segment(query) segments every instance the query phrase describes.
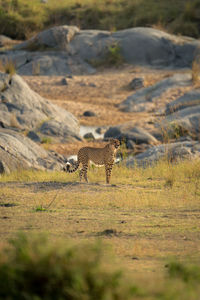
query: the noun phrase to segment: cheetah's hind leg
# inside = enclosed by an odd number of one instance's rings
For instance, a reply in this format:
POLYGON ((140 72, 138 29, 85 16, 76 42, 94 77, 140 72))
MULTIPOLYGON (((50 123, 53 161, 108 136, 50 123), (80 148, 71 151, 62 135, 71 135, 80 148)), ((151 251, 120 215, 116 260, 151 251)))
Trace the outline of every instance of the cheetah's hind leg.
POLYGON ((80 179, 80 181, 82 181, 82 177, 84 174, 84 178, 87 183, 88 183, 87 172, 88 168, 88 164, 84 164, 81 170, 80 171, 79 175, 80 179))

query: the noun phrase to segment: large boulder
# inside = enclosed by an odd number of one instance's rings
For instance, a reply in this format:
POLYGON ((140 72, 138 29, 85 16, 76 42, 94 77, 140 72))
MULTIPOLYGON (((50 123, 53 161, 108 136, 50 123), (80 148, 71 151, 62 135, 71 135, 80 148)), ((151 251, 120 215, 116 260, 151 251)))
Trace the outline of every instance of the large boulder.
POLYGON ((112 138, 116 138, 120 140, 124 140, 126 143, 127 145, 128 141, 132 141, 136 144, 147 144, 154 145, 158 143, 158 142, 155 137, 154 137, 144 129, 133 125, 132 122, 128 122, 123 124, 111 127, 105 132, 104 137, 105 139, 112 138))
POLYGON ((6 129, 0 129, 0 173, 10 173, 11 171, 15 171, 21 169, 30 169, 28 168, 44 170, 48 169, 49 170, 62 170, 66 160, 62 155, 59 155, 53 152, 48 152, 28 138, 23 135, 16 132, 12 130, 6 129))
POLYGON ((40 75, 49 76, 53 75, 58 76, 64 76, 74 74, 91 74, 95 73, 95 69, 87 62, 82 59, 78 56, 73 57, 68 55, 66 51, 36 51, 32 52, 21 50, 21 51, 17 50, 13 51, 8 51, 0 55, 0 59, 5 65, 8 61, 14 64, 18 74, 21 75, 31 76, 34 75, 40 75))
POLYGON ((111 33, 109 31, 91 30, 81 30, 74 38, 71 42, 69 46, 69 49, 70 55, 75 56, 80 56, 83 60, 91 62, 95 60, 101 60, 104 56, 108 47, 113 43, 113 41, 111 37, 111 33))
POLYGON ((185 159, 189 159, 200 158, 200 143, 195 141, 187 141, 183 142, 179 142, 175 143, 158 145, 148 149, 148 150, 135 156, 131 156, 127 158, 125 162, 127 167, 135 167, 137 166, 142 167, 146 167, 162 159, 166 159, 170 161, 175 161, 185 159))
POLYGON ((79 30, 76 26, 56 26, 39 33, 34 37, 29 40, 15 46, 12 51, 6 51, 0 54, 0 59, 4 60, 8 58, 16 63, 17 71, 24 75, 32 75, 35 71, 35 75, 49 75, 53 74, 58 75, 94 73, 96 69, 90 64, 106 63, 106 59, 113 53, 110 47, 116 48, 123 61, 135 65, 158 67, 177 67, 182 68, 191 66, 196 51, 200 45, 199 41, 191 38, 172 35, 156 29, 150 28, 132 28, 119 31, 112 33, 108 31, 94 30, 79 30), (22 56, 19 52, 23 52, 22 56))
POLYGON ((145 88, 143 88, 129 96, 123 102, 119 104, 119 108, 121 111, 128 112, 136 112, 151 111, 157 108, 157 101, 158 103, 160 97, 166 92, 174 88, 183 86, 187 86, 191 85, 191 74, 176 74, 168 78, 164 79, 157 83, 152 86, 145 88))
POLYGON ((53 126, 54 130, 49 130, 48 134, 52 137, 56 136, 55 137, 65 141, 67 140, 76 139, 80 140, 79 129, 79 125, 77 119, 73 115, 62 108, 55 105, 49 101, 45 99, 31 89, 27 84, 20 76, 16 75, 11 77, 6 74, 0 73, 0 119, 7 126, 13 127, 17 127, 21 129, 30 130, 34 130, 42 133, 42 127, 44 122, 48 122, 49 128, 53 126), (56 122, 57 125, 56 128, 52 121, 56 122))
POLYGON ((27 41, 15 46, 14 48, 18 50, 21 49, 26 49, 31 51, 44 50, 48 49, 65 50, 70 42, 79 31, 78 27, 74 26, 70 26, 65 25, 61 26, 56 26, 43 31, 39 33, 38 34, 27 41))
POLYGON ((90 30, 82 30, 75 35, 69 46, 70 53, 73 55, 78 54, 85 60, 99 60, 107 53, 108 49, 111 45, 119 46, 122 56, 126 62, 136 65, 170 67, 168 66, 186 67, 190 66, 193 60, 195 51, 200 44, 200 42, 192 38, 180 37, 152 28, 144 28, 133 28, 122 30, 112 33, 108 31, 90 30))

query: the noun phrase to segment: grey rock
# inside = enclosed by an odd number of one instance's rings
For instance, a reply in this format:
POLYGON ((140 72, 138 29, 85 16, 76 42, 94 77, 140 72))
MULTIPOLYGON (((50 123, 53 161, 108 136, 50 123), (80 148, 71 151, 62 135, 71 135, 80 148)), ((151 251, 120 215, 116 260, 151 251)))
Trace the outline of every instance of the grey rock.
POLYGON ((27 135, 27 137, 34 141, 35 142, 39 142, 40 144, 41 140, 39 136, 36 132, 32 131, 29 131, 27 135))
POLYGON ((90 132, 88 134, 87 132, 84 136, 83 135, 84 139, 88 139, 93 140, 95 139, 94 135, 90 132))
POLYGON ((47 169, 62 170, 64 164, 66 160, 64 157, 59 156, 59 158, 55 155, 50 152, 48 152, 25 136, 16 132, 12 130, 4 129, 0 129, 0 173, 8 173, 16 170, 23 169, 29 169, 29 168, 45 170, 47 169))
POLYGON ((89 61, 90 62, 94 60, 99 60, 104 57, 105 53, 106 50, 109 44, 111 44, 111 39, 109 40, 110 36, 111 38, 111 33, 107 31, 93 30, 80 30, 76 35, 69 45, 69 49, 70 55, 74 56, 78 55, 82 59, 85 61, 89 61))
POLYGON ((56 26, 41 32, 37 34, 37 35, 21 44, 15 46, 14 49, 18 49, 17 50, 21 49, 34 50, 34 51, 47 48, 51 48, 59 50, 66 50, 68 45, 70 42, 79 31, 78 27, 74 26, 70 26, 64 25, 62 26, 56 26))
POLYGON ((187 141, 185 142, 181 142, 169 144, 164 144, 153 147, 142 153, 132 157, 128 157, 125 162, 127 167, 132 167, 137 166, 142 167, 146 167, 155 163, 161 159, 165 158, 171 161, 176 161, 176 160, 200 158, 200 146, 199 142, 191 141, 187 141))
POLYGON ((3 122, 1 120, 0 122, 0 128, 5 128, 5 126, 3 122))
POLYGON ((120 31, 116 32, 112 34, 112 38, 118 42, 122 50, 122 54, 126 61, 135 65, 167 66, 176 66, 183 67, 190 66, 193 60, 196 48, 198 47, 199 42, 195 40, 190 38, 180 37, 163 32, 156 29, 150 28, 144 28, 141 27, 137 28, 133 28, 120 31))
POLYGON ((10 50, 12 51, 7 51, 3 54, 0 54, 0 58, 3 64, 5 64, 7 62, 11 62, 17 70, 21 67, 26 64, 31 60, 31 56, 28 52, 24 51, 14 51, 10 50))
POLYGON ((170 129, 176 127, 176 125, 181 127, 181 128, 185 129, 186 133, 190 133, 191 135, 192 136, 198 138, 200 131, 200 105, 195 105, 197 106, 193 106, 179 110, 169 115, 165 118, 161 124, 162 128, 164 128, 168 131, 172 130, 170 129))
POLYGON ((135 78, 128 84, 130 85, 128 85, 130 89, 135 90, 140 89, 144 87, 144 79, 142 78, 135 78))
POLYGON ((83 114, 83 116, 88 117, 96 116, 96 114, 92 111, 85 111, 83 114))
POLYGON ((154 137, 144 129, 139 127, 136 127, 130 122, 116 126, 111 127, 105 132, 104 136, 105 140, 107 138, 116 138, 120 140, 124 140, 126 143, 130 140, 137 144, 157 144, 158 142, 155 137, 154 137))
POLYGON ((108 48, 112 45, 117 45, 120 47, 122 56, 126 62, 136 65, 155 66, 170 67, 168 66, 186 67, 191 66, 195 52, 200 43, 196 39, 175 36, 152 28, 139 28, 135 28, 127 29, 111 33, 107 31, 91 30, 82 30, 74 37, 69 46, 70 55, 78 55, 85 61, 97 61, 102 59, 107 54, 108 48))
POLYGON ((174 101, 170 102, 166 107, 165 114, 168 115, 177 111, 183 109, 193 106, 200 105, 200 89, 195 89, 185 93, 185 94, 174 101))
POLYGON ((79 57, 68 56, 66 52, 60 51, 54 52, 56 51, 45 51, 41 52, 36 52, 26 54, 31 58, 27 59, 25 64, 21 64, 17 69, 17 73, 20 75, 38 75, 49 76, 53 75, 58 76, 71 76, 71 74, 81 75, 86 73, 87 74, 93 74, 97 71, 93 67, 79 57))
POLYGON ((46 75, 50 76, 51 75, 62 75, 64 76, 71 73, 70 63, 67 58, 65 54, 52 52, 50 53, 47 52, 43 53, 37 52, 33 54, 32 54, 31 58, 27 63, 22 65, 17 69, 17 73, 20 75, 42 75, 46 76, 46 75))
POLYGON ((96 128, 95 132, 99 134, 104 134, 109 127, 107 126, 102 126, 104 127, 100 127, 96 128))
POLYGON ((70 122, 63 122, 65 123, 60 122, 59 118, 55 119, 51 119, 46 121, 42 123, 41 127, 39 127, 38 131, 44 135, 47 136, 60 140, 62 142, 67 142, 72 141, 81 140, 81 137, 79 136, 79 132, 74 131, 72 126, 71 126, 70 122))
MULTIPOLYGON (((6 126, 13 126, 14 122, 15 127, 19 127, 22 129, 31 130, 35 131, 36 129, 40 128, 43 122, 48 122, 49 126, 51 125, 55 128, 51 131, 54 132, 56 137, 60 137, 62 139, 64 136, 66 139, 75 138, 80 139, 79 132, 79 125, 77 119, 73 115, 62 108, 57 106, 53 104, 49 101, 43 98, 38 94, 29 88, 25 81, 18 75, 14 75, 10 80, 7 88, 0 94, 6 99, 0 106, 0 119, 3 120, 6 126), (57 132, 55 129, 56 126, 57 132)), ((0 84, 3 77, 7 78, 6 74, 3 76, 0 72, 0 84)))
POLYGON ((122 59, 131 64, 146 66, 173 68, 179 67, 180 68, 191 67, 192 62, 196 51, 200 45, 200 41, 191 38, 174 36, 152 28, 134 28, 123 30, 113 33, 108 31, 92 30, 79 30, 77 27, 64 25, 65 26, 56 26, 41 32, 29 40, 14 46, 14 50, 0 53, 0 60, 8 58, 15 62, 18 74, 25 75, 61 75, 65 76, 68 74, 93 74, 97 71, 92 65, 105 60, 111 46, 116 46, 120 48, 122 59))
POLYGON ((67 79, 66 78, 62 78, 61 81, 61 85, 68 85, 67 79))
POLYGON ((126 100, 119 104, 119 108, 121 111, 130 112, 137 112, 150 111, 156 108, 156 104, 157 102, 164 92, 178 86, 187 86, 191 84, 191 74, 176 74, 168 78, 164 79, 152 86, 146 88, 142 88, 142 89, 136 92, 127 98, 126 100))
POLYGON ((135 148, 135 144, 136 146, 135 142, 131 141, 133 140, 128 140, 127 144, 126 145, 127 149, 128 149, 134 150, 135 148))
POLYGON ((12 39, 4 35, 0 35, 0 47, 3 47, 7 45, 12 42, 12 39))

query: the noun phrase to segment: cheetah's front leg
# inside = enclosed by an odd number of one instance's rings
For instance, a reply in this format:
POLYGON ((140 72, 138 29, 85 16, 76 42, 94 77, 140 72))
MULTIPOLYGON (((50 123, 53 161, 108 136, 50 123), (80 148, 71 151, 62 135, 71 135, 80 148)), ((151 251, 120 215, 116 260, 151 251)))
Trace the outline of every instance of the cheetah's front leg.
POLYGON ((109 184, 110 183, 110 179, 113 165, 113 163, 110 163, 105 165, 106 177, 106 183, 109 184))

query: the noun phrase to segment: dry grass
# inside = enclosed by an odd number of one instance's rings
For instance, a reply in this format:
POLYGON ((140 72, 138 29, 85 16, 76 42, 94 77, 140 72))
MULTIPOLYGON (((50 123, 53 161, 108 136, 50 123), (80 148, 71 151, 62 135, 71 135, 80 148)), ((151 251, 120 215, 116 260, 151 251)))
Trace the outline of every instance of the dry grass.
MULTIPOLYGON (((77 117, 81 125, 93 126, 114 125, 131 121, 137 126, 146 127, 144 128, 153 127, 147 123, 155 119, 151 112, 127 113, 119 111, 118 105, 135 92, 130 90, 129 83, 135 78, 140 77, 144 78, 144 86, 147 87, 154 84, 159 81, 174 74, 174 71, 156 70, 145 68, 136 68, 129 66, 124 66, 121 68, 100 69, 96 75, 73 76, 73 78, 67 78, 68 85, 63 85, 61 82, 64 77, 53 76, 50 78, 46 76, 24 76, 24 78, 31 88, 42 96, 50 100, 54 103, 66 109, 77 117), (96 113, 96 117, 85 117, 83 114, 86 110, 90 110, 96 113)), ((163 94, 155 104, 155 110, 162 108, 169 102, 172 101, 181 96, 187 91, 193 88, 192 84, 190 87, 179 87, 163 94)))
POLYGON ((78 182, 78 174, 66 174, 62 172, 39 172, 23 171, 0 177, 0 214, 1 218, 0 239, 2 245, 18 231, 29 233, 34 232, 47 232, 52 239, 71 239, 75 241, 93 241, 100 238, 108 244, 112 245, 115 253, 122 264, 126 265, 130 271, 136 271, 141 274, 150 273, 157 271, 163 273, 165 262, 171 257, 179 257, 180 260, 189 258, 193 261, 200 258, 199 228, 200 172, 200 161, 194 162, 184 162, 174 165, 162 162, 153 168, 129 170, 121 166, 115 166, 112 178, 112 185, 108 186, 104 184, 105 179, 104 170, 97 168, 91 169, 88 176, 91 183, 87 184, 78 182))
POLYGON ((16 73, 16 69, 15 62, 9 59, 7 59, 4 61, 0 60, 0 71, 4 72, 10 75, 11 76, 12 76, 16 73))

